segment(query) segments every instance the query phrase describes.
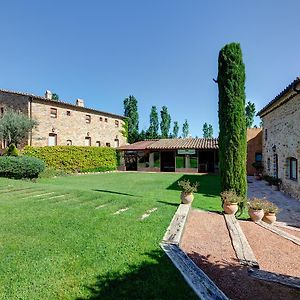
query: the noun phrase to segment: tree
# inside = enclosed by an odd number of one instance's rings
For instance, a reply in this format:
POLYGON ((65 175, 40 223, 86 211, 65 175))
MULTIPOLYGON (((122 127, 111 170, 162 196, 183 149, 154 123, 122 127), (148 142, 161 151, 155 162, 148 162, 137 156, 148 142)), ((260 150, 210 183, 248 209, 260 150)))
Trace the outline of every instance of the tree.
POLYGON ((141 141, 142 141, 146 139, 146 134, 145 130, 142 130, 139 135, 138 140, 141 141))
POLYGON ((131 95, 128 96, 130 97, 125 98, 123 103, 124 105, 124 114, 128 119, 128 141, 130 144, 133 143, 138 140, 139 134, 139 119, 137 105, 137 101, 135 97, 131 95))
POLYGON ((208 124, 205 122, 203 126, 203 130, 202 128, 203 132, 203 138, 207 138, 208 136, 208 124))
POLYGON ((247 128, 251 128, 253 124, 254 120, 255 112, 256 112, 255 105, 256 104, 252 103, 249 101, 246 106, 245 108, 246 122, 246 126, 247 128))
POLYGON ((219 52, 218 65, 218 77, 217 81, 219 90, 219 153, 220 168, 221 186, 222 191, 231 190, 235 191, 240 196, 246 197, 247 191, 246 168, 246 128, 245 105, 245 67, 243 62, 241 49, 239 43, 232 43, 224 46, 219 52))
POLYGON ((59 95, 55 93, 52 93, 52 95, 51 99, 54 100, 58 101, 59 99, 59 95))
POLYGON ((208 138, 213 138, 213 128, 211 124, 209 124, 208 129, 208 138))
POLYGON ((170 113, 169 115, 168 110, 166 106, 163 106, 161 112, 160 111, 161 117, 161 124, 160 122, 161 134, 162 138, 167 138, 169 137, 169 133, 171 121, 170 113))
POLYGON ((157 108, 156 106, 152 106, 150 116, 150 124, 149 128, 147 132, 147 137, 150 139, 157 139, 159 135, 158 132, 159 128, 159 124, 157 108))
POLYGON ((124 119, 122 126, 122 130, 121 128, 120 132, 123 136, 124 137, 128 140, 128 119, 124 119))
POLYGON ((184 124, 183 122, 182 132, 182 136, 183 138, 187 138, 189 134, 189 125, 187 120, 186 118, 184 124))
POLYGON ((172 136, 173 138, 177 138, 178 137, 179 129, 179 125, 177 121, 174 121, 173 132, 172 136))
POLYGON ((38 125, 37 121, 30 119, 26 115, 19 111, 15 111, 11 109, 7 109, 3 114, 0 120, 0 138, 6 141, 7 146, 14 144, 17 146, 21 144, 28 135, 32 129, 38 125))

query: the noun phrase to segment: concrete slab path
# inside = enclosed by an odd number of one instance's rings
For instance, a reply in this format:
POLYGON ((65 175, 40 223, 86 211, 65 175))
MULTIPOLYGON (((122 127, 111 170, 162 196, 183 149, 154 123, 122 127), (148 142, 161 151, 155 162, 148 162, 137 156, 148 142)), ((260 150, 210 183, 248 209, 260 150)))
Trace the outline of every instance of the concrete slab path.
POLYGON ((280 191, 276 191, 272 190, 271 186, 268 186, 264 180, 257 180, 252 176, 248 176, 248 197, 251 198, 256 197, 261 198, 265 198, 279 206, 281 210, 277 216, 277 221, 280 222, 285 223, 290 226, 299 227, 300 229, 300 200, 295 199, 280 191))

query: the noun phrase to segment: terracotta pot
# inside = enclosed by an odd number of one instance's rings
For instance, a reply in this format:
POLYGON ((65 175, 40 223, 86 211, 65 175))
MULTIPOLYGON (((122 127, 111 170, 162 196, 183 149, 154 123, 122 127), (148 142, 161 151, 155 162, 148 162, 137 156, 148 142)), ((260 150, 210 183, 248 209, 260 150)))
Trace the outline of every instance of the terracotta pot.
POLYGON ((263 209, 259 210, 255 210, 251 208, 249 208, 248 213, 249 215, 252 220, 252 221, 256 222, 260 221, 264 217, 264 213, 263 209))
POLYGON ((181 203, 184 204, 188 204, 192 202, 194 198, 194 197, 193 193, 189 193, 181 192, 181 203))
POLYGON ((238 211, 238 207, 237 203, 232 203, 224 202, 223 207, 225 214, 233 215, 238 211))
POLYGON ((255 179, 258 180, 262 180, 262 176, 260 175, 255 175, 255 179))
POLYGON ((277 185, 272 185, 272 189, 275 191, 279 191, 279 186, 277 185))
POLYGON ((274 213, 265 213, 263 218, 262 220, 267 223, 269 224, 273 224, 276 220, 276 214, 274 213))

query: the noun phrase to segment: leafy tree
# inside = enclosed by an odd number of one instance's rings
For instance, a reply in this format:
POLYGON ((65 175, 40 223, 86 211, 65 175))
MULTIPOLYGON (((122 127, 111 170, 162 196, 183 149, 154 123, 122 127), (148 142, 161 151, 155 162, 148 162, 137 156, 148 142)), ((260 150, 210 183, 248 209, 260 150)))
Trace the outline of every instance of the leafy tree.
POLYGON ((120 132, 123 136, 124 137, 127 139, 128 139, 128 119, 126 119, 123 121, 122 128, 120 131, 120 132))
POLYGON ((177 121, 174 121, 173 132, 172 136, 173 138, 177 138, 178 137, 179 129, 179 125, 177 121))
POLYGON ((152 106, 150 116, 150 124, 149 128, 147 132, 147 137, 150 139, 154 139, 158 138, 159 134, 158 133, 159 128, 159 124, 157 108, 156 106, 152 106))
POLYGON ((240 196, 246 197, 247 190, 246 169, 246 128, 245 105, 245 67, 243 62, 241 49, 239 43, 232 43, 224 46, 219 52, 218 65, 218 77, 217 81, 219 90, 219 155, 220 165, 221 187, 222 191, 231 190, 235 191, 240 196))
POLYGON ((24 114, 22 112, 11 110, 13 109, 7 109, 3 114, 0 120, 0 138, 6 141, 8 146, 14 144, 17 146, 26 138, 31 130, 38 125, 37 121, 30 119, 24 114))
POLYGON ((160 122, 161 134, 162 138, 167 138, 169 137, 169 133, 171 121, 170 113, 169 115, 168 110, 166 106, 163 106, 161 112, 160 111, 161 117, 161 124, 160 122))
POLYGON ((16 144, 11 143, 13 144, 10 144, 8 148, 7 147, 3 154, 3 156, 19 156, 18 150, 15 145, 16 144))
POLYGON ((256 112, 255 105, 256 104, 252 103, 249 101, 246 106, 245 108, 246 122, 246 126, 247 128, 251 128, 253 124, 254 120, 255 112, 256 112))
POLYGON ((54 100, 58 101, 59 99, 59 95, 55 93, 52 93, 52 95, 51 99, 54 100))
POLYGON ((135 97, 131 95, 128 96, 130 97, 125 98, 123 103, 124 105, 124 114, 128 119, 128 141, 129 143, 133 143, 138 140, 139 134, 139 118, 137 106, 137 101, 135 97))
POLYGON ((209 124, 208 129, 208 138, 213 138, 213 128, 211 124, 209 124))
POLYGON ((205 122, 203 126, 203 130, 202 128, 203 132, 203 138, 207 138, 208 136, 208 124, 205 122))
POLYGON ((141 141, 145 140, 147 138, 145 130, 142 130, 139 135, 139 136, 138 140, 141 141))
POLYGON ((189 125, 187 120, 187 118, 183 124, 182 131, 182 136, 183 138, 187 138, 189 134, 189 125))

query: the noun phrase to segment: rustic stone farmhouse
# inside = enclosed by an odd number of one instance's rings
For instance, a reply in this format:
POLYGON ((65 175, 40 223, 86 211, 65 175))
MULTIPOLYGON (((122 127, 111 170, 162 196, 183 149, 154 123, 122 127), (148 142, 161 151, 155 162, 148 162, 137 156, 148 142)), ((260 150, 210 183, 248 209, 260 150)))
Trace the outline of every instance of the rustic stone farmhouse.
POLYGON ((300 78, 298 77, 260 111, 257 113, 263 119, 263 156, 264 172, 269 175, 282 179, 282 188, 288 193, 296 197, 300 198, 299 169, 298 162, 300 154, 300 78))
MULTIPOLYGON (((122 127, 125 117, 115 114, 105 112, 85 107, 83 99, 77 99, 76 104, 72 104, 59 100, 52 100, 52 93, 47 90, 44 97, 24 93, 0 89, 0 91, 0 114, 4 113, 5 109, 11 108, 22 112, 39 123, 36 129, 34 129, 22 146, 27 144, 33 146, 73 145, 78 146, 98 146, 117 147, 126 144, 126 140, 121 133, 122 127)), ((0 142, 0 148, 5 148, 5 141, 0 142)))

